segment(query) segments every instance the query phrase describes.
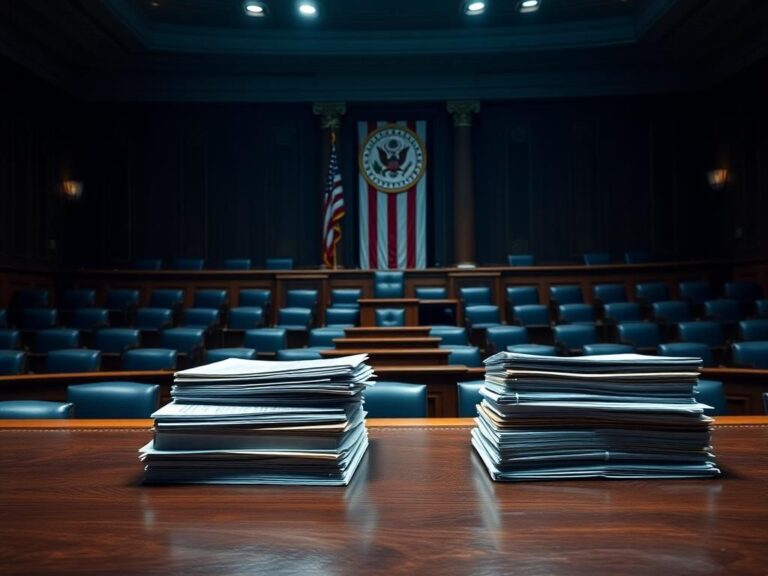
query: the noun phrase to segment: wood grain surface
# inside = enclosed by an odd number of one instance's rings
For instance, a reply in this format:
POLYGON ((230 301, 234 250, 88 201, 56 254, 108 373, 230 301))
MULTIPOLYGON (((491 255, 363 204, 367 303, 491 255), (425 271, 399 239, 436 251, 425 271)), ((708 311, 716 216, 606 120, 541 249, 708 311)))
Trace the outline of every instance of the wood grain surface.
POLYGON ((713 445, 725 475, 720 479, 681 481, 567 481, 509 484, 493 483, 471 448, 466 420, 438 426, 388 426, 386 421, 370 429, 371 447, 350 487, 342 488, 235 486, 144 486, 136 450, 151 437, 142 420, 138 428, 0 429, 2 504, 0 515, 0 573, 9 574, 458 574, 765 574, 768 560, 768 429, 764 419, 755 424, 717 426, 713 445))

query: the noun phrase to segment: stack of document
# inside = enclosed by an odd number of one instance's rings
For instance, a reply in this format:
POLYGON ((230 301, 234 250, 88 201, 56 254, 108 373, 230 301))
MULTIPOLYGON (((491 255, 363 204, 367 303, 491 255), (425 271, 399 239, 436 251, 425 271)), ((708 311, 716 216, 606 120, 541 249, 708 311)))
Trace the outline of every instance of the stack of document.
POLYGON ((486 359, 486 375, 471 441, 494 480, 512 481, 589 478, 682 478, 715 476, 719 474, 710 445, 711 419, 702 413, 707 407, 693 399, 693 388, 700 372, 701 360, 697 358, 663 357, 631 354, 573 357, 539 356, 502 352, 486 359))
POLYGON ((155 438, 140 450, 140 460, 145 463, 145 480, 150 482, 251 484, 322 485, 347 485, 366 451, 368 444, 362 399, 362 390, 372 383, 373 369, 365 363, 368 355, 360 354, 334 359, 279 362, 230 359, 176 373, 171 393, 174 400, 152 415, 155 420, 155 438))

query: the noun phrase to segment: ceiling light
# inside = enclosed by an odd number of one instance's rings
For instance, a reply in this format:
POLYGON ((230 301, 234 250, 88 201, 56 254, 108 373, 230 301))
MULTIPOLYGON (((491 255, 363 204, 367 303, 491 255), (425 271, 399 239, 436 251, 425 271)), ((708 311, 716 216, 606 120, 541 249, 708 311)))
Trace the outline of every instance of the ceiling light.
POLYGON ((518 11, 521 13, 528 13, 537 11, 539 8, 541 3, 540 0, 521 0, 518 4, 518 11))
POLYGON ((313 2, 305 0, 298 4, 298 10, 301 15, 307 17, 313 17, 317 15, 318 11, 317 5, 313 2))
POLYGON ((464 13, 468 15, 475 15, 480 14, 484 12, 486 8, 486 2, 479 0, 470 0, 464 2, 464 13))
POLYGON ((249 0, 244 3, 244 9, 247 15, 254 17, 264 17, 267 13, 267 6, 264 2, 253 0, 249 0))

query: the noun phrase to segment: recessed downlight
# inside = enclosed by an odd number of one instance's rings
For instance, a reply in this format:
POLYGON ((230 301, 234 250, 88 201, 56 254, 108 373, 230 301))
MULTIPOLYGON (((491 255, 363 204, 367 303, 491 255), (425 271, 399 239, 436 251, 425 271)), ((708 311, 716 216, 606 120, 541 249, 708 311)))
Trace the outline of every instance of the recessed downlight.
POLYGON ((267 5, 263 2, 255 0, 249 0, 244 3, 244 8, 245 12, 248 16, 255 17, 263 17, 268 13, 267 5))
POLYGON ((464 13, 468 15, 476 15, 481 14, 485 11, 486 7, 486 2, 479 0, 470 0, 464 3, 464 13))
POLYGON ((301 15, 309 18, 317 16, 318 12, 318 8, 316 3, 308 0, 304 0, 298 3, 298 10, 301 15))
POLYGON ((541 4, 541 0, 521 0, 518 4, 518 11, 521 13, 527 13, 534 12, 538 10, 541 4))

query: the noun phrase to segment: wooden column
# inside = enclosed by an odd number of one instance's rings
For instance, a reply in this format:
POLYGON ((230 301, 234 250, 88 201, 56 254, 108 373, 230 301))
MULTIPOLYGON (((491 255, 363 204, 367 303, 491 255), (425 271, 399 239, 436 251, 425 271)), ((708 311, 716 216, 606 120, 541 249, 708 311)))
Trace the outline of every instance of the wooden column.
POLYGON ((454 261, 457 265, 474 265, 475 259, 473 165, 472 128, 473 114, 478 113, 480 109, 479 101, 448 101, 446 110, 453 115, 454 135, 454 156, 453 160, 454 180, 454 261))

